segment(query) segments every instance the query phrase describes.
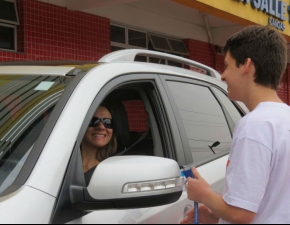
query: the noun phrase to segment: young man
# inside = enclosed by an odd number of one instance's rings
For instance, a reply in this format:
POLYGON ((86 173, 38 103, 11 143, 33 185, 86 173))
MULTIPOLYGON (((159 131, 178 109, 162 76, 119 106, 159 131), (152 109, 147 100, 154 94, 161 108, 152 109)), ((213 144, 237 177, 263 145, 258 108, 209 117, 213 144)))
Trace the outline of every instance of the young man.
MULTIPOLYGON (((228 95, 231 100, 242 101, 248 107, 251 112, 241 119, 236 128, 233 137, 233 141, 226 173, 224 195, 220 196, 211 190, 210 185, 203 179, 194 167, 193 170, 196 180, 189 178, 187 186, 189 200, 202 203, 199 208, 200 217, 200 223, 276 223, 290 223, 290 107, 282 102, 277 93, 277 89, 286 67, 287 50, 286 42, 280 33, 270 27, 256 26, 249 26, 231 37, 227 42, 225 48, 225 70, 221 78, 228 84, 228 95)), ((193 222, 195 216, 192 209, 181 223, 184 224, 193 222)))

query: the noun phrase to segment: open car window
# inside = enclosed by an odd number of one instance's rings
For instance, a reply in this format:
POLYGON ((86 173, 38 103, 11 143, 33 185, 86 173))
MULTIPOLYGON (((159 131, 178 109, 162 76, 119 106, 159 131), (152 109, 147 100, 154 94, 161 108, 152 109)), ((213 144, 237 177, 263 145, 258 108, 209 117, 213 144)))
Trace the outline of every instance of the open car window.
POLYGON ((0 76, 0 194, 4 192, 14 181, 20 172, 33 146, 44 127, 55 106, 72 78, 53 76, 37 76, 0 76))
POLYGON ((115 113, 115 121, 117 120, 119 124, 116 128, 118 146, 116 154, 127 155, 154 155, 154 146, 152 134, 149 122, 150 115, 147 110, 145 106, 144 101, 137 90, 132 89, 128 88, 122 89, 122 88, 112 92, 107 98, 106 100, 109 104, 109 108, 118 113, 115 113), (122 121, 121 124, 119 122, 122 121))

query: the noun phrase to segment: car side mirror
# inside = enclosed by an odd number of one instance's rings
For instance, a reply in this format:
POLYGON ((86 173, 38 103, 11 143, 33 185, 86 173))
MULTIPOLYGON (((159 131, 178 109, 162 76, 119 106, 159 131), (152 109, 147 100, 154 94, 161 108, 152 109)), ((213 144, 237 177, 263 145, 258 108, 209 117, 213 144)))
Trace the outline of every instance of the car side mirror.
POLYGON ((71 187, 72 194, 83 193, 83 199, 78 198, 74 198, 74 205, 79 210, 92 211, 102 209, 122 209, 145 208, 159 206, 176 202, 181 196, 184 184, 184 179, 181 175, 179 166, 176 161, 169 159, 147 156, 117 156, 106 159, 98 165, 91 179, 89 186, 84 191, 77 187, 71 187))

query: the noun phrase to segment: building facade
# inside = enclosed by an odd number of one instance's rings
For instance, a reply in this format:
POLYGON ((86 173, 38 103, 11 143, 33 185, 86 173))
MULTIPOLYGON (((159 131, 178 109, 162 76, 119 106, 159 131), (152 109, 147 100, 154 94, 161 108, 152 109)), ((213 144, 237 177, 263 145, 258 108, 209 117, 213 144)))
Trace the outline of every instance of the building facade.
MULTIPOLYGON (((0 0, 0 62, 23 61, 96 61, 106 54, 119 49, 132 48, 148 49, 165 52, 185 57, 207 65, 222 73, 224 66, 222 51, 222 46, 228 37, 248 25, 254 24, 269 25, 273 26, 285 35, 286 39, 290 42, 289 7, 286 0, 224 0, 220 1, 212 0, 99 0, 92 1, 84 0, 0 0)), ((284 75, 278 92, 283 101, 290 105, 290 69, 289 64, 284 75)), ((177 66, 184 66, 172 62, 162 61, 153 58, 141 59, 138 60, 170 64, 177 66)), ((141 124, 135 123, 138 128, 141 124)), ((288 60, 290 64, 290 56, 288 60)))

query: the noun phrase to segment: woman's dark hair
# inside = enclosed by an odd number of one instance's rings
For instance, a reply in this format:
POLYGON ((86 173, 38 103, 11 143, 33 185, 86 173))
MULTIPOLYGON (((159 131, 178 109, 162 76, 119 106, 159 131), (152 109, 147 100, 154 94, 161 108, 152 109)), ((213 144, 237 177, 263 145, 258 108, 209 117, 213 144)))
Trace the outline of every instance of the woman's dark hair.
MULTIPOLYGON (((117 135, 115 130, 113 128, 113 134, 111 139, 109 143, 105 146, 97 150, 96 157, 99 162, 100 162, 112 156, 116 153, 117 149, 117 135)), ((114 112, 110 109, 109 105, 108 105, 104 103, 98 107, 103 107, 107 109, 110 113, 112 117, 113 120, 114 118, 114 112)))
POLYGON ((224 52, 230 54, 236 61, 237 68, 238 67, 246 62, 247 58, 251 59, 255 66, 256 71, 255 78, 255 82, 264 86, 277 90, 282 77, 285 71, 287 64, 287 44, 285 38, 276 30, 268 26, 266 27, 258 25, 254 25, 245 28, 228 39, 224 48, 224 52))
POLYGON ((96 157, 99 162, 100 162, 112 156, 116 153, 117 147, 117 138, 116 134, 113 133, 112 137, 109 143, 105 146, 97 150, 96 157))

